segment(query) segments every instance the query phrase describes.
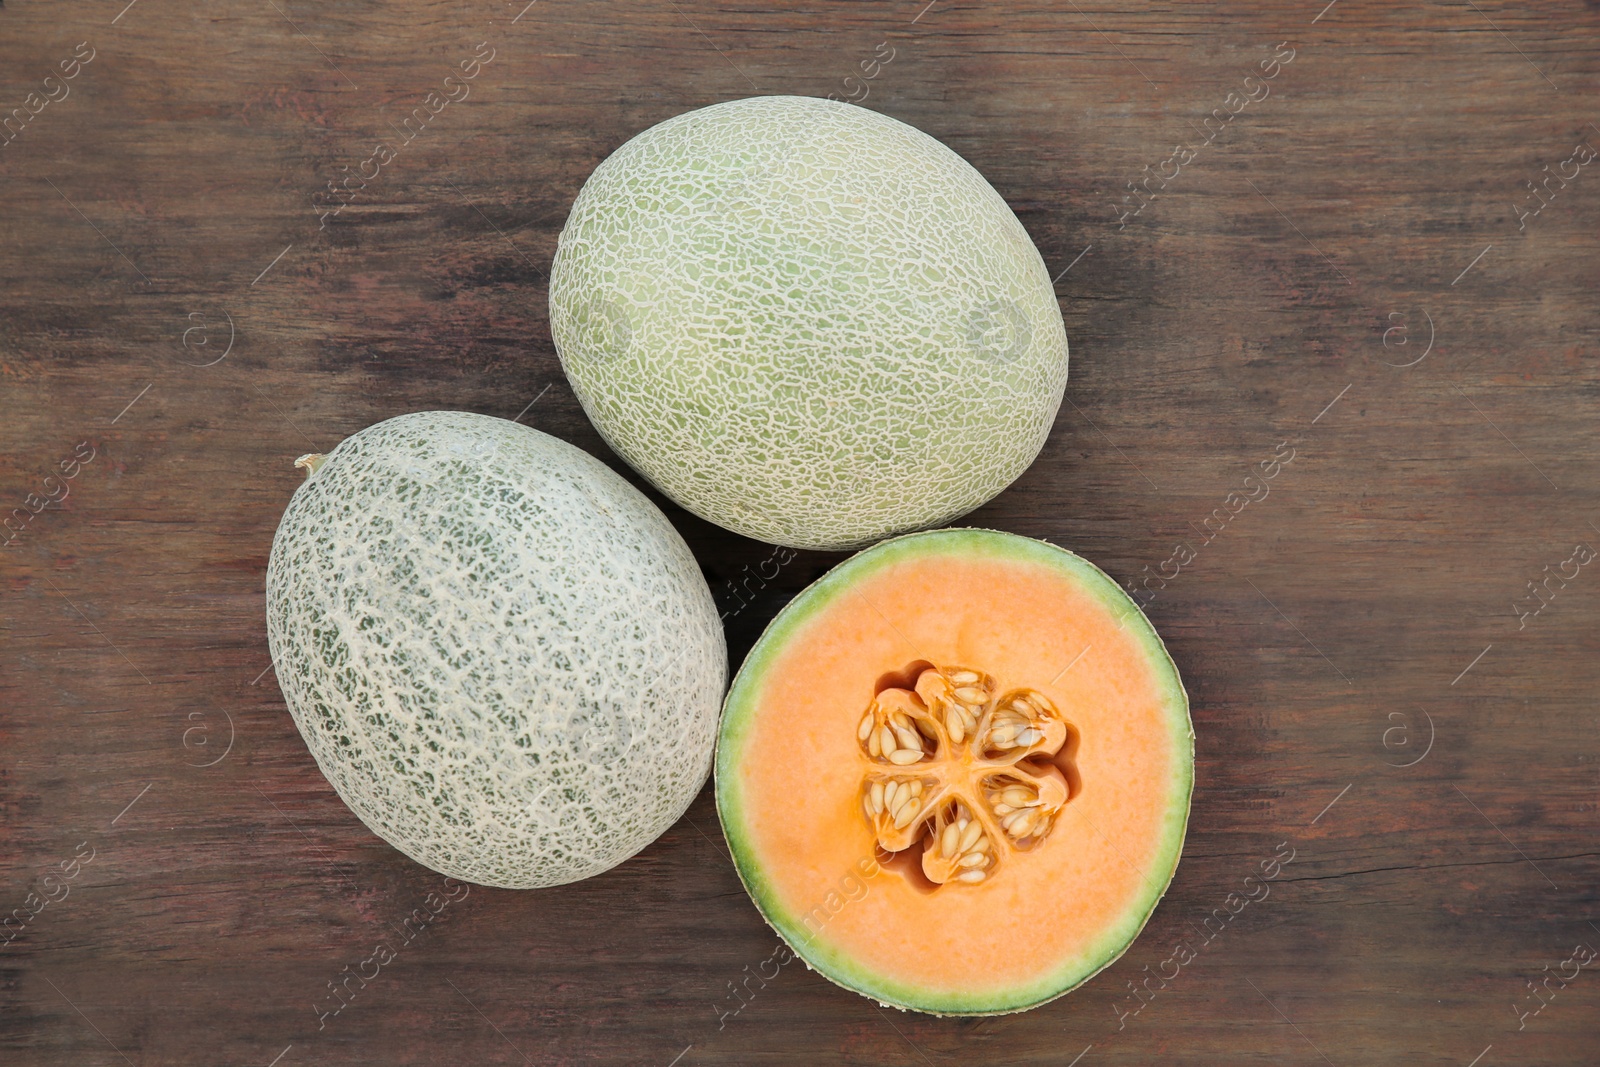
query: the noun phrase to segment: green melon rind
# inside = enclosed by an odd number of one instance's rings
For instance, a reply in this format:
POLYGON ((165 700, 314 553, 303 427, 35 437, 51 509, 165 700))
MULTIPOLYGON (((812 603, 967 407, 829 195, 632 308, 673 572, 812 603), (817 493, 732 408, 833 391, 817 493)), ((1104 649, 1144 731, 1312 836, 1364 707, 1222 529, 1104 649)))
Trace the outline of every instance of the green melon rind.
POLYGON ((1068 993, 1113 963, 1134 943, 1170 884, 1182 852, 1192 796, 1194 764, 1193 730, 1187 695, 1174 662, 1150 622, 1114 580, 1088 560, 1047 542, 999 531, 965 528, 912 533, 885 541, 841 563, 785 607, 763 633, 737 673, 724 705, 714 768, 717 808, 738 875, 764 919, 808 965, 839 985, 890 1006, 938 1015, 1001 1015, 1027 1010, 1068 993), (1037 982, 996 995, 932 995, 914 986, 888 980, 855 963, 843 950, 809 941, 799 917, 779 905, 775 891, 754 860, 741 815, 744 803, 735 769, 757 708, 755 698, 764 675, 794 636, 858 581, 884 568, 933 551, 1046 563, 1069 573, 1137 635, 1156 672, 1166 675, 1167 709, 1175 737, 1186 743, 1177 755, 1182 805, 1173 805, 1146 891, 1135 899, 1120 922, 1104 931, 1095 946, 1037 982))

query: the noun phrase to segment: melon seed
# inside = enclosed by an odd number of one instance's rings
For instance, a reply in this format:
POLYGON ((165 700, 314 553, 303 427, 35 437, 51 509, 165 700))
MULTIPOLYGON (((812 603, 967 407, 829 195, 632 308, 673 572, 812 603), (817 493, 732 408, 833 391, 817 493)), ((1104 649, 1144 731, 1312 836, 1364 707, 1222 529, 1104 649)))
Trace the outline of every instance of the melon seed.
POLYGON ((965 739, 965 728, 964 719, 957 707, 952 705, 946 710, 946 727, 953 742, 958 744, 965 739))
POLYGON ((907 825, 920 809, 921 805, 920 799, 912 798, 903 805, 894 821, 894 828, 901 829, 907 825))

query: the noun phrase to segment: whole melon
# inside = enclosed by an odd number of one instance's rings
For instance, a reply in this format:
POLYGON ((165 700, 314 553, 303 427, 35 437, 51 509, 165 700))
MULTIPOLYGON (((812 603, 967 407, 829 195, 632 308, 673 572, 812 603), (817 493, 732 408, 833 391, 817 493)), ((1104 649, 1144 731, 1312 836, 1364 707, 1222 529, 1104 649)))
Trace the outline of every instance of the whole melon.
POLYGON ((946 522, 990 500, 1032 463, 1052 426, 1067 380, 1068 345, 1053 285, 1040 255, 1006 203, 974 168, 938 141, 899 121, 859 107, 818 99, 779 96, 736 100, 680 115, 636 135, 604 161, 583 186, 561 235, 550 278, 550 324, 566 372, 589 418, 619 455, 687 510, 743 535, 796 548, 843 549, 946 522))
POLYGON ((509 889, 551 886, 599 874, 639 851, 679 818, 707 778, 727 664, 724 638, 709 589, 686 545, 656 506, 604 464, 565 442, 510 421, 462 412, 432 411, 391 418, 349 437, 325 457, 307 457, 311 474, 295 493, 277 529, 266 577, 268 641, 287 705, 317 764, 342 799, 372 831, 421 864, 457 879, 509 889))

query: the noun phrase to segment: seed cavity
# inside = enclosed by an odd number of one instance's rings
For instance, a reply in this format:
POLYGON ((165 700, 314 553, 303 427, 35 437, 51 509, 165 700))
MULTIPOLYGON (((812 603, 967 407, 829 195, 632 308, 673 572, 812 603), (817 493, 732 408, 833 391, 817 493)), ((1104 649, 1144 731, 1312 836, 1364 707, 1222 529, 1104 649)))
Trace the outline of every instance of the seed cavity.
POLYGON ((857 724, 856 737, 870 769, 865 776, 861 807, 881 849, 899 853, 920 843, 922 872, 935 887, 977 885, 1002 874, 1007 862, 1017 862, 1046 840, 1072 793, 1061 770, 1051 761, 1067 742, 1069 728, 1049 699, 1033 689, 1002 690, 990 675, 972 666, 939 666, 903 672, 898 677, 915 679, 912 689, 890 688, 877 693, 857 724))
POLYGON ((1024 777, 995 776, 985 783, 984 795, 992 812, 1000 821, 1001 828, 1010 840, 1026 848, 1036 845, 1050 830, 1070 792, 1063 777, 1053 768, 1042 773, 1017 766, 1012 772, 1028 775, 1024 777))
POLYGON ((990 868, 994 862, 994 857, 982 822, 964 802, 957 800, 947 804, 935 814, 932 827, 925 840, 922 861, 923 873, 937 886, 961 881, 960 875, 965 871, 990 868))

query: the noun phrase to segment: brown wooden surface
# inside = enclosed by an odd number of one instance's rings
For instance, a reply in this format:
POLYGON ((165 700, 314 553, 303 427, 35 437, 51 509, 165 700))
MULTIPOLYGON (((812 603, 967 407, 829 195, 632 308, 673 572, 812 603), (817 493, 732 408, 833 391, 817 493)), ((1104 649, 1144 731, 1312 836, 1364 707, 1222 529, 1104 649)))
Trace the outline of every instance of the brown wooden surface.
MULTIPOLYGON (((1594 3, 972 4, 488 3, 115 0, 49 5, 13 0, 0 9, 0 112, 29 118, 0 151, 0 506, 31 509, 63 462, 75 475, 0 554, 0 913, 62 891, 0 951, 0 1062, 7 1064, 1209 1064, 1594 1064, 1600 1056, 1600 962, 1584 968, 1534 1016, 1527 987, 1600 938, 1596 699, 1600 570, 1585 567, 1534 617, 1528 586, 1600 540, 1596 439, 1600 166, 1588 165, 1520 230, 1515 206, 1583 140, 1600 149, 1600 12, 1594 3), (1148 606, 1192 692, 1199 769, 1186 854, 1171 890, 1129 955, 1072 996, 1018 1017, 952 1021, 886 1011, 791 964, 721 1025, 733 984, 761 967, 776 943, 734 877, 708 791, 656 845, 604 877, 538 893, 475 889, 440 915, 320 1030, 329 983, 373 954, 442 881, 369 835, 316 772, 268 669, 261 589, 272 532, 299 475, 290 462, 387 416, 434 407, 514 416, 608 458, 561 375, 545 320, 548 266, 565 212, 591 168, 636 131, 687 109, 753 93, 861 94, 849 78, 883 41, 895 50, 863 102, 936 135, 974 163, 1017 211, 1058 282, 1073 358, 1069 400, 1038 463, 970 522, 1053 539, 1133 582, 1188 540, 1198 553, 1148 606), (1111 208, 1146 165, 1158 168, 1282 41, 1294 60, 1123 229, 1111 208), (313 196, 351 173, 485 40, 493 60, 322 229, 313 196), (1266 899, 1249 905, 1134 1017, 1128 983, 1156 971, 1283 841, 1296 852, 1266 899), (1281 440, 1295 459, 1208 543, 1197 530, 1281 440), (82 41, 94 57, 30 116, 25 101, 82 41)), ((770 552, 670 509, 721 601, 770 552)), ((803 553, 728 624, 735 662, 782 603, 839 558, 803 553)))

